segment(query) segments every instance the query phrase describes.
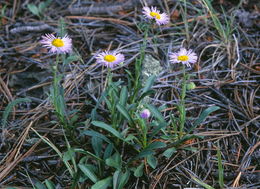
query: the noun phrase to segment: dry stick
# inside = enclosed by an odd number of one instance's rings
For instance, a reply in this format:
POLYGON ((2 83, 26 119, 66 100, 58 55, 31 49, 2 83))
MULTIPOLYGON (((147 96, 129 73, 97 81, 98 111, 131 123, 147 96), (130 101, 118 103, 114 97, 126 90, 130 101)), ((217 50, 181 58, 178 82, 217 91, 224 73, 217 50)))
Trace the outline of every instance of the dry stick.
POLYGON ((239 173, 236 178, 234 182, 233 183, 232 187, 238 187, 239 185, 239 181, 241 177, 242 173, 243 172, 239 172, 239 173))
MULTIPOLYGON (((16 151, 20 151, 16 149, 18 148, 19 149, 21 148, 19 147, 21 143, 23 143, 25 139, 24 136, 28 134, 28 128, 27 128, 25 129, 24 129, 21 135, 18 140, 18 142, 14 148, 14 150, 10 152, 7 153, 5 157, 4 157, 2 161, 7 157, 6 163, 7 162, 12 161, 13 155, 14 157, 15 160, 17 155, 18 157, 18 152, 16 151)), ((28 127, 31 127, 32 123, 31 121, 28 127)), ((0 170, 1 172, 1 168, 0 170)))
POLYGON ((97 17, 85 16, 66 16, 66 18, 73 19, 82 19, 93 20, 108 21, 114 22, 119 24, 126 25, 134 25, 134 23, 129 22, 118 19, 110 18, 97 17))
MULTIPOLYGON (((242 173, 241 171, 240 171, 233 183, 232 187, 237 187, 239 185, 239 181, 241 177, 242 173)), ((252 147, 251 148, 249 151, 249 156, 252 155, 252 154, 256 149, 259 145, 260 147, 260 141, 257 143, 252 147)), ((242 163, 240 167, 239 165, 239 169, 241 169, 242 164, 243 165, 242 163)), ((245 154, 244 156, 246 156, 245 154)))
MULTIPOLYGON (((98 3, 93 3, 91 6, 87 7, 73 7, 69 8, 69 12, 72 14, 106 14, 118 12, 124 10, 128 10, 132 9, 137 5, 141 3, 140 0, 126 0, 125 2, 119 3, 115 3, 110 5, 98 3)), ((147 0, 147 4, 148 6, 156 2, 154 1, 156 0, 147 0)))
POLYGON ((37 25, 33 26, 18 26, 10 30, 10 33, 13 34, 21 33, 26 32, 40 32, 46 30, 54 31, 54 28, 50 26, 47 24, 42 23, 42 24, 37 25))
POLYGON ((20 150, 25 140, 31 126, 32 126, 33 122, 34 121, 31 121, 28 127, 24 129, 23 133, 18 142, 18 144, 14 147, 13 151, 7 154, 6 157, 8 154, 8 158, 5 162, 6 165, 3 165, 0 170, 0 182, 12 169, 13 168, 18 164, 27 153, 26 153, 23 155, 20 154, 20 150), (13 162, 12 160, 13 158, 13 162))
MULTIPOLYGON (((42 140, 43 139, 39 139, 39 141, 32 146, 26 153, 18 155, 18 151, 21 148, 26 137, 33 124, 33 122, 32 120, 27 128, 26 127, 24 134, 25 132, 26 136, 24 135, 22 136, 20 141, 18 142, 17 146, 19 146, 18 149, 14 149, 13 152, 9 153, 11 155, 8 155, 12 158, 11 154, 15 154, 16 152, 16 159, 13 160, 15 161, 9 162, 4 163, 7 165, 3 166, 5 165, 1 166, 4 168, 0 168, 0 181, 6 177, 15 166, 25 158, 31 154, 34 150, 40 143, 42 140)), ((56 125, 51 129, 53 129, 58 126, 56 125)), ((47 133, 43 136, 46 137, 48 133, 47 133)), ((16 146, 15 148, 17 148, 16 146)))
POLYGON ((0 181, 6 177, 18 163, 31 154, 34 150, 39 144, 42 141, 40 140, 32 146, 27 152, 22 155, 20 155, 16 158, 18 159, 16 159, 3 169, 0 174, 0 181))
MULTIPOLYGON (((7 98, 8 102, 9 103, 14 100, 14 99, 8 87, 5 83, 1 77, 0 75, 0 91, 2 91, 6 98, 7 98)), ((13 108, 13 113, 12 115, 14 119, 15 116, 15 112, 16 108, 14 106, 13 108)))
MULTIPOLYGON (((16 14, 16 10, 17 0, 14 0, 13 5, 12 18, 13 22, 15 20, 16 14)), ((17 9, 18 9, 18 8, 17 7, 17 9)))
POLYGON ((7 98, 8 102, 11 102, 13 99, 13 97, 10 91, 7 86, 3 80, 1 76, 0 77, 0 86, 3 86, 0 88, 4 89, 2 91, 6 98, 7 98))
MULTIPOLYGON (((22 91, 22 94, 23 93, 28 92, 28 91, 36 89, 42 87, 46 86, 51 85, 52 82, 46 82, 44 83, 43 83, 33 86, 22 91)), ((17 94, 21 94, 21 92, 19 93, 17 94)))
POLYGON ((72 83, 67 84, 69 83, 64 83, 63 86, 65 90, 68 86, 69 87, 65 92, 65 96, 72 91, 74 86, 73 82, 77 81, 77 83, 80 83, 85 77, 85 73, 91 69, 92 68, 96 66, 97 65, 96 63, 92 65, 88 68, 83 71, 75 77, 74 78, 76 79, 72 79, 74 80, 70 82, 72 83))
POLYGON ((171 167, 172 168, 167 169, 172 162, 179 153, 177 154, 176 155, 165 167, 162 171, 157 177, 157 179, 153 186, 152 185, 151 189, 155 189, 155 188, 163 174, 173 169, 183 163, 189 159, 203 150, 203 147, 202 149, 197 152, 196 152, 180 162, 171 167))

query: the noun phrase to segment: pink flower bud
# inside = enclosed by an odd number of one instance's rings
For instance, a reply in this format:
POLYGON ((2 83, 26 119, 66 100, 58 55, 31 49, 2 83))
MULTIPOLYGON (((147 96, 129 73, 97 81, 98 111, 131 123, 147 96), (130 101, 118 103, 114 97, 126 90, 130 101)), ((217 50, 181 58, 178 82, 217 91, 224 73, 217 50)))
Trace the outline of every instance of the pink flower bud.
POLYGON ((147 109, 146 109, 142 110, 142 112, 140 113, 140 117, 144 119, 145 119, 149 118, 151 114, 149 110, 147 109))

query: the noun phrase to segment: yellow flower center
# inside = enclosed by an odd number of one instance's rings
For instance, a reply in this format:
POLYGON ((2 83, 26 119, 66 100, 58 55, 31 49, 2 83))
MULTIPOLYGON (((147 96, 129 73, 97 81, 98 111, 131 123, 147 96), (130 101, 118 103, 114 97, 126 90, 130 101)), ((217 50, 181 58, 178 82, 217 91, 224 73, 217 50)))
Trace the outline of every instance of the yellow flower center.
POLYGON ((150 16, 155 17, 153 18, 160 19, 161 18, 160 14, 155 12, 150 12, 150 16))
POLYGON ((106 55, 105 57, 104 55, 104 60, 108 62, 112 62, 116 60, 116 57, 113 55, 106 55))
POLYGON ((177 60, 182 61, 188 61, 189 59, 190 58, 186 55, 180 55, 182 56, 178 56, 177 60))
POLYGON ((56 47, 63 47, 64 46, 64 42, 60 39, 55 39, 52 41, 52 45, 56 47))

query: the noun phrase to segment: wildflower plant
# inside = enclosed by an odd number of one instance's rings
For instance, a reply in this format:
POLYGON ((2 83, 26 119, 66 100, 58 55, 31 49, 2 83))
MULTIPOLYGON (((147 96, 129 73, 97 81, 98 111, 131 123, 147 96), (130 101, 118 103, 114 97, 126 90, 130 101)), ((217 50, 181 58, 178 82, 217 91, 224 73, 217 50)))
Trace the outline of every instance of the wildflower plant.
MULTIPOLYGON (((132 81, 133 85, 132 87, 134 88, 133 93, 130 98, 131 98, 130 102, 134 103, 136 100, 137 95, 140 90, 141 90, 142 86, 141 80, 142 64, 144 60, 145 56, 145 51, 147 47, 148 38, 149 34, 149 31, 153 31, 153 24, 155 23, 160 26, 163 25, 168 24, 170 20, 167 14, 165 13, 160 13, 160 11, 155 7, 150 7, 152 8, 147 7, 143 7, 143 11, 142 12, 144 17, 148 19, 149 20, 136 26, 140 29, 139 30, 143 33, 143 42, 140 48, 140 54, 139 58, 136 59, 135 68, 135 73, 133 74, 129 71, 127 71, 129 77, 132 81)), ((156 35, 152 34, 152 35, 153 40, 156 35)))
MULTIPOLYGON (((136 177, 141 177, 144 171, 148 170, 147 163, 151 168, 155 169, 158 163, 156 156, 156 150, 167 148, 164 152, 163 155, 169 158, 177 146, 189 138, 185 138, 185 134, 190 132, 185 130, 186 115, 185 104, 186 90, 191 89, 197 86, 192 85, 188 87, 187 81, 191 78, 185 71, 186 67, 192 67, 197 61, 198 57, 193 51, 182 48, 179 51, 169 54, 171 64, 182 64, 183 70, 183 76, 181 85, 180 100, 177 106, 180 115, 178 119, 174 118, 167 122, 161 112, 164 107, 156 107, 150 104, 145 104, 143 100, 146 97, 155 92, 152 87, 156 79, 154 75, 149 77, 146 83, 142 86, 141 78, 142 66, 148 41, 149 32, 152 28, 152 24, 156 24, 160 26, 169 23, 169 18, 166 13, 162 13, 155 7, 144 7, 143 12, 144 16, 151 21, 146 23, 140 28, 144 38, 140 48, 140 55, 135 61, 134 71, 130 71, 125 69, 127 73, 127 80, 112 80, 112 75, 111 70, 120 64, 125 61, 125 56, 117 50, 111 51, 105 51, 95 54, 96 63, 97 63, 107 68, 107 77, 108 85, 104 89, 95 106, 92 110, 90 117, 85 121, 84 126, 76 131, 80 133, 75 139, 73 133, 74 129, 67 114, 64 96, 64 90, 60 83, 62 76, 59 72, 59 63, 67 59, 65 57, 68 53, 72 53, 72 39, 61 30, 62 35, 56 36, 52 34, 45 34, 40 42, 43 46, 49 49, 49 53, 56 55, 56 62, 53 66, 53 87, 51 90, 51 99, 60 122, 64 126, 66 133, 64 135, 67 145, 67 151, 63 154, 50 142, 36 132, 39 136, 55 150, 66 166, 73 180, 71 188, 80 188, 79 185, 87 180, 93 184, 91 188, 106 188, 111 186, 118 189, 123 189, 133 174, 136 177), (166 130, 171 123, 175 126, 174 130, 178 135, 178 143, 173 143, 168 146, 164 139, 167 139, 168 134, 166 130), (84 138, 91 144, 92 150, 88 149, 84 150, 78 139, 84 138), (68 143, 67 133, 69 133, 74 142, 81 147, 74 148, 68 143), (125 146, 127 146, 127 150, 131 151, 130 157, 125 158, 124 153, 125 146), (99 110, 105 110, 107 115, 100 119, 99 110)), ((216 110, 217 107, 205 110, 200 117, 195 122, 193 126, 194 128, 202 122, 208 114, 216 110)))
POLYGON ((177 133, 177 137, 179 140, 175 145, 197 137, 198 136, 192 135, 190 135, 192 136, 186 135, 192 132, 194 128, 195 128, 211 113, 219 109, 220 108, 216 106, 212 106, 208 108, 201 113, 199 117, 193 124, 193 125, 186 133, 184 132, 186 119, 185 99, 187 90, 192 90, 196 88, 196 86, 194 82, 188 82, 190 78, 190 75, 186 73, 186 66, 191 68, 197 61, 198 57, 197 54, 190 49, 181 48, 179 51, 175 52, 169 54, 170 59, 170 63, 174 64, 178 64, 178 63, 182 64, 182 79, 181 84, 180 99, 178 105, 177 103, 177 108, 179 112, 179 117, 178 119, 171 115, 171 120, 173 127, 175 133, 177 133))
POLYGON ((70 53, 72 50, 72 39, 67 35, 66 35, 62 37, 57 37, 52 34, 45 34, 40 42, 43 46, 49 49, 49 53, 56 55, 56 60, 55 64, 52 65, 53 75, 53 87, 51 90, 51 99, 59 119, 63 126, 67 129, 68 125, 66 115, 64 95, 63 89, 61 85, 60 86, 60 81, 62 77, 59 73, 58 69, 61 58, 60 55, 63 54, 70 53))
POLYGON ((74 138, 73 133, 72 121, 68 117, 68 112, 66 108, 66 104, 64 96, 64 91, 63 87, 60 83, 63 77, 64 76, 62 72, 64 69, 64 65, 68 64, 70 61, 75 60, 75 57, 69 55, 73 53, 72 43, 72 39, 66 33, 64 20, 62 18, 59 23, 59 34, 56 35, 52 34, 47 34, 43 35, 40 41, 43 47, 49 49, 49 53, 52 55, 56 55, 56 59, 55 63, 51 63, 51 66, 53 74, 53 84, 50 91, 50 98, 53 105, 59 121, 60 125, 65 128, 66 133, 72 138, 74 138))
POLYGON ((186 119, 185 101, 187 86, 187 80, 189 80, 190 76, 188 76, 190 75, 185 73, 185 66, 190 67, 191 67, 191 64, 195 64, 197 61, 197 56, 192 50, 188 50, 184 48, 182 48, 177 52, 171 53, 169 54, 170 58, 170 62, 173 64, 180 63, 183 65, 182 68, 183 75, 181 89, 180 101, 178 105, 177 105, 179 112, 180 116, 179 121, 179 138, 181 138, 183 137, 184 127, 186 119))

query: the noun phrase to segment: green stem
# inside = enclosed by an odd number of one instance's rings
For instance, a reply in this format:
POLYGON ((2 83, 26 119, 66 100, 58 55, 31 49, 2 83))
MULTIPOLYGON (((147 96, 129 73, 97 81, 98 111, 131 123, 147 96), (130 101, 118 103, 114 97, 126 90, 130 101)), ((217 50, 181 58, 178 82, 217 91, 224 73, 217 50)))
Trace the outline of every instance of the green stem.
POLYGON ((141 119, 139 124, 141 128, 142 136, 142 140, 143 148, 144 150, 147 146, 147 122, 146 121, 148 120, 145 120, 141 119))
POLYGON ((108 68, 107 79, 107 87, 108 95, 110 96, 111 106, 112 104, 111 109, 111 116, 112 126, 114 129, 118 129, 116 127, 116 105, 114 99, 113 92, 113 88, 111 87, 112 83, 112 73, 110 68, 108 68))
POLYGON ((181 92, 180 107, 180 138, 182 138, 183 134, 184 127, 186 118, 185 101, 186 91, 186 81, 187 77, 185 71, 185 65, 183 65, 183 76, 182 87, 181 92))
POLYGON ((140 58, 136 61, 135 68, 135 74, 134 89, 134 93, 130 101, 132 105, 134 103, 137 95, 141 87, 141 78, 142 64, 144 60, 145 54, 145 50, 147 46, 148 30, 149 32, 150 25, 146 27, 144 31, 144 38, 143 43, 140 50, 140 58))

